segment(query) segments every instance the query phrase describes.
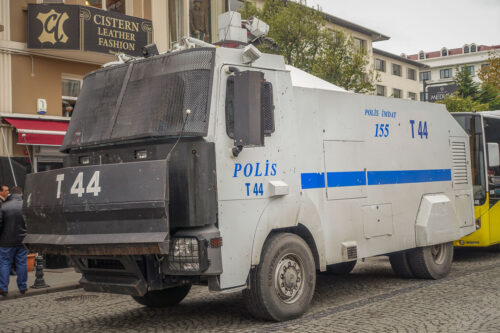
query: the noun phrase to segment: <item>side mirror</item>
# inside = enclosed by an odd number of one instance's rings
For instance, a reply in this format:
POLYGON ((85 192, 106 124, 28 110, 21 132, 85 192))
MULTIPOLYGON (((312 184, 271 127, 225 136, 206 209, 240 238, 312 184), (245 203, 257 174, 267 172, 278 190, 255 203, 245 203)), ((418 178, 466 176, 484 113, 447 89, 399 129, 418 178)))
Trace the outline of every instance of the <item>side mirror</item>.
POLYGON ((497 143, 489 142, 487 143, 488 161, 488 167, 499 167, 500 165, 500 155, 499 144, 497 143))
POLYGON ((262 106, 262 84, 264 80, 264 73, 256 71, 235 71, 234 82, 234 141, 235 149, 233 149, 233 153, 236 157, 244 147, 264 146, 264 129, 265 125, 264 118, 264 114, 262 106))

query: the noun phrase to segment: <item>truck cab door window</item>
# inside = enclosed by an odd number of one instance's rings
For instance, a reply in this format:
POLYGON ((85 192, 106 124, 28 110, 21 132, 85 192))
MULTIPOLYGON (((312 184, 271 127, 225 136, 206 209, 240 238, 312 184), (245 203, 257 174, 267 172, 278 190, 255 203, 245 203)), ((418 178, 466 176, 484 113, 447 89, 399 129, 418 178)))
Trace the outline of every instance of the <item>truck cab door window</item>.
MULTIPOLYGON (((265 80, 262 82, 261 93, 261 108, 264 115, 264 136, 271 136, 275 129, 274 110, 275 108, 273 100, 273 86, 271 82, 265 80)), ((234 76, 230 76, 227 81, 225 109, 226 123, 226 131, 228 136, 232 139, 234 139, 234 76)))

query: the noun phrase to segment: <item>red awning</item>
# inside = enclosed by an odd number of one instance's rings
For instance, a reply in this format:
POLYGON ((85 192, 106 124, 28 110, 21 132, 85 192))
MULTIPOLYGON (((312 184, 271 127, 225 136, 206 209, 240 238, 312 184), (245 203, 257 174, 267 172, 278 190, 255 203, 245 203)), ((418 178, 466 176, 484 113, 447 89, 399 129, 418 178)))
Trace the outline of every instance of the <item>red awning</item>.
POLYGON ((69 121, 58 121, 34 119, 25 119, 4 117, 3 119, 15 127, 18 133, 18 144, 33 145, 39 145, 60 146, 62 143, 68 127, 69 121))

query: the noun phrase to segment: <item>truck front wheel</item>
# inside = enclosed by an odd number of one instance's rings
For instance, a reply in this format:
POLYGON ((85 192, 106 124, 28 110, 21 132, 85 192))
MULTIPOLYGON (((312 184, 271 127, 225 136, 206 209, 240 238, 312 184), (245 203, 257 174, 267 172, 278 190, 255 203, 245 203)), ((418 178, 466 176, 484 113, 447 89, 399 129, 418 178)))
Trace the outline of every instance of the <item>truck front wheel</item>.
POLYGON ((453 242, 434 245, 416 248, 408 251, 407 255, 411 270, 416 278, 427 279, 441 279, 448 275, 451 268, 453 257, 453 242))
POLYGON ((250 313, 256 317, 269 320, 280 321, 292 319, 301 316, 307 309, 313 296, 316 282, 316 275, 314 259, 310 249, 303 239, 293 233, 281 233, 270 236, 266 241, 262 252, 260 264, 249 272, 249 288, 243 291, 245 302, 250 313))
POLYGON ((144 296, 132 296, 135 301, 142 305, 149 307, 156 307, 160 308, 173 306, 179 304, 187 295, 191 289, 191 285, 183 285, 177 287, 169 288, 161 290, 156 290, 147 292, 144 296))

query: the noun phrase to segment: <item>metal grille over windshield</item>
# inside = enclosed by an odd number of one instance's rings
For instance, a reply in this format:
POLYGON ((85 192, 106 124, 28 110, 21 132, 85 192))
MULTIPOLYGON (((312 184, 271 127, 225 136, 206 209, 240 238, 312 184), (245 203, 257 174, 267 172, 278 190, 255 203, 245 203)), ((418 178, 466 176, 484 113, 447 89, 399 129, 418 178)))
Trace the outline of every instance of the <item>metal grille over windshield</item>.
POLYGON ((206 136, 208 128, 209 108, 215 50, 203 48, 170 54, 165 54, 99 70, 90 74, 85 77, 83 87, 62 146, 63 150, 78 146, 83 146, 139 138, 163 136, 177 136, 181 131, 186 109, 192 110, 183 133, 188 136, 206 136))

